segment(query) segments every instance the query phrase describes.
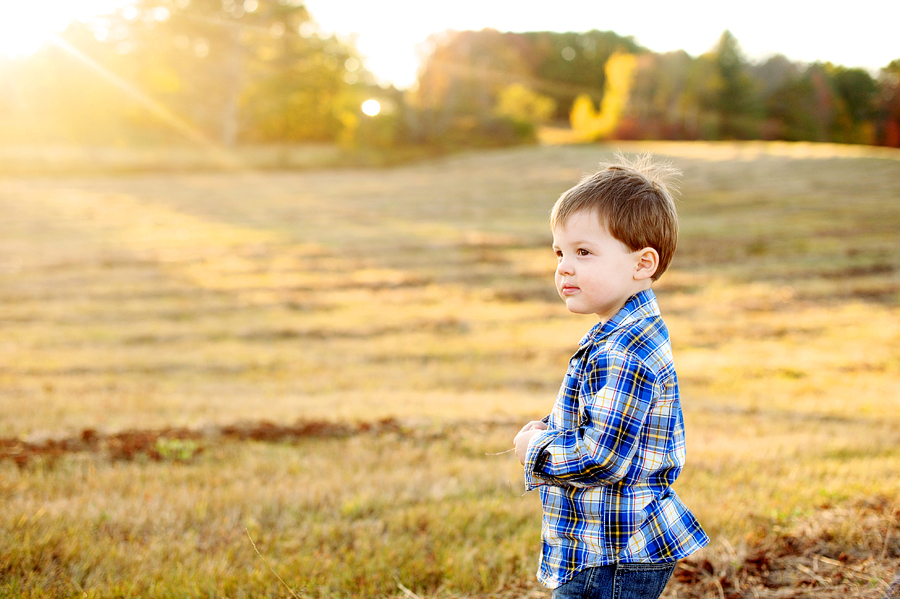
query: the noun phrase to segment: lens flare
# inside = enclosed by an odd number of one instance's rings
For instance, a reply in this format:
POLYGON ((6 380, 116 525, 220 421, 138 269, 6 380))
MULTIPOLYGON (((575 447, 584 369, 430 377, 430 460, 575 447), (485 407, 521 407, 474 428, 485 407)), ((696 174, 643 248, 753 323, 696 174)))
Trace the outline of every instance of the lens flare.
POLYGON ((381 105, 376 99, 370 99, 365 101, 362 105, 362 109, 363 113, 369 116, 374 116, 378 114, 381 110, 381 105))

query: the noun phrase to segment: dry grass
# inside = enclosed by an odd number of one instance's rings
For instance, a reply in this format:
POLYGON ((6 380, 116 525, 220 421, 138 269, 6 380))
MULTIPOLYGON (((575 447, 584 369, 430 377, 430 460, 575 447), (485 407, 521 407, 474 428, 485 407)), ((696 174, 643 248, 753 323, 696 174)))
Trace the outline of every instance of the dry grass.
MULTIPOLYGON (((569 353, 591 320, 568 315, 552 291, 546 215, 554 198, 613 150, 595 146, 559 146, 470 154, 382 171, 254 172, 0 179, 0 437, 38 447, 49 439, 80 438, 86 428, 106 439, 133 429, 194 431, 196 453, 170 440, 122 459, 107 449, 0 462, 0 596, 284 596, 289 594, 256 553, 245 534, 299 596, 542 596, 535 582, 539 508, 536 496, 521 497, 521 475, 512 455, 486 456, 506 449, 519 423, 547 412, 569 353), (342 436, 246 441, 220 434, 235 423, 318 421, 368 423, 394 417, 400 428, 342 436)), ((880 596, 900 558, 896 543, 900 472, 900 155, 829 146, 777 144, 650 144, 684 170, 681 249, 657 291, 673 336, 688 426, 690 464, 676 486, 715 541, 683 567, 670 597, 880 596)))

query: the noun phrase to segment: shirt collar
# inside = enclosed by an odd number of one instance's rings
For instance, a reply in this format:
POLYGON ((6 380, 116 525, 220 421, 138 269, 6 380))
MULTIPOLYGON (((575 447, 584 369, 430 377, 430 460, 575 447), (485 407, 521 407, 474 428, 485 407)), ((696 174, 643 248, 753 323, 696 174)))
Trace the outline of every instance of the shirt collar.
POLYGON ((652 317, 659 317, 660 313, 655 294, 650 288, 630 297, 622 308, 611 318, 607 321, 597 323, 582 339, 579 345, 583 346, 609 336, 614 330, 641 318, 652 317))

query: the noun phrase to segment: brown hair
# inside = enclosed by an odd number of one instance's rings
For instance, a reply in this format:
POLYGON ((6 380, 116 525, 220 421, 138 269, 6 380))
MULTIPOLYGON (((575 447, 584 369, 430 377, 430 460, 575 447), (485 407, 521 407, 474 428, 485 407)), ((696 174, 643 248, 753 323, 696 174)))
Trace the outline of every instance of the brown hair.
POLYGON ((651 280, 657 280, 669 266, 676 249, 678 230, 677 215, 673 196, 667 181, 679 177, 682 172, 668 164, 653 164, 650 154, 642 154, 630 160, 617 153, 615 162, 602 163, 599 171, 582 179, 579 183, 567 191, 558 199, 551 212, 550 223, 552 228, 565 224, 572 215, 583 210, 593 211, 612 236, 634 251, 649 247, 656 250, 659 255, 659 265, 651 280))

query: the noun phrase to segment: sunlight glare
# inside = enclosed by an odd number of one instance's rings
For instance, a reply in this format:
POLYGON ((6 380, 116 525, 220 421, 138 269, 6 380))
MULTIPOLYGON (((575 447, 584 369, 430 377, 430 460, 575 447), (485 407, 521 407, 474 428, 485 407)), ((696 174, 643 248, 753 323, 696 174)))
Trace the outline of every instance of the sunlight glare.
POLYGON ((43 45, 48 42, 57 29, 59 22, 47 20, 48 15, 46 10, 36 3, 20 1, 5 8, 0 21, 0 55, 11 57, 30 55, 43 45))
POLYGON ((37 2, 30 0, 15 0, 5 4, 0 10, 0 56, 13 58, 31 55, 54 38, 55 35, 61 32, 74 20, 85 20, 102 13, 111 11, 115 6, 127 4, 129 0, 48 0, 37 2))
POLYGON ((365 101, 362 105, 362 112, 368 116, 374 116, 378 114, 381 110, 381 105, 376 99, 370 99, 365 101))

